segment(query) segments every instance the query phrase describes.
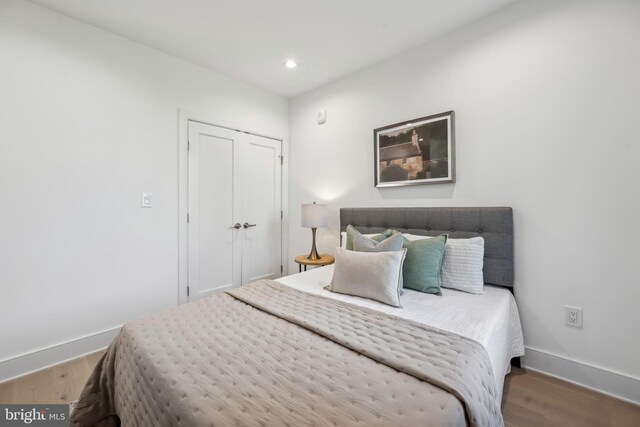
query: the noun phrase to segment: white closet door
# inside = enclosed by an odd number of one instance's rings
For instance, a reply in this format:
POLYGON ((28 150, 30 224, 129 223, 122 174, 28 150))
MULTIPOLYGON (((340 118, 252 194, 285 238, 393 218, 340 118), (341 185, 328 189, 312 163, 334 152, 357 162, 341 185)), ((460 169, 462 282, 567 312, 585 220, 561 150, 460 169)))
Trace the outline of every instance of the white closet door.
POLYGON ((191 122, 189 126, 189 180, 188 269, 189 299, 196 299, 237 286, 242 283, 241 248, 241 229, 231 228, 241 217, 241 201, 234 195, 240 192, 241 184, 241 145, 238 140, 240 133, 222 128, 191 122))
POLYGON ((282 237, 281 214, 281 142, 219 127, 189 121, 189 177, 188 272, 189 300, 197 299, 263 278, 273 279, 281 276, 281 253, 282 237))
POLYGON ((275 279, 281 275, 281 168, 281 142, 244 133, 243 140, 247 142, 244 146, 243 164, 244 168, 243 179, 243 227, 244 234, 242 250, 242 280, 243 284, 252 282, 261 279, 275 279))

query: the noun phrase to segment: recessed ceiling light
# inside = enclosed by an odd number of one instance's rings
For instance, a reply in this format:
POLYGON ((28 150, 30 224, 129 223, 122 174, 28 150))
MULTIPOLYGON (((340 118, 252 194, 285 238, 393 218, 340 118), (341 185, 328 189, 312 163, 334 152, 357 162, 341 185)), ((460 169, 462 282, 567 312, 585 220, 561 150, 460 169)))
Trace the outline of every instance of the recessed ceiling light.
POLYGON ((288 59, 284 64, 284 66, 290 69, 293 69, 297 67, 298 65, 296 61, 291 59, 288 59))

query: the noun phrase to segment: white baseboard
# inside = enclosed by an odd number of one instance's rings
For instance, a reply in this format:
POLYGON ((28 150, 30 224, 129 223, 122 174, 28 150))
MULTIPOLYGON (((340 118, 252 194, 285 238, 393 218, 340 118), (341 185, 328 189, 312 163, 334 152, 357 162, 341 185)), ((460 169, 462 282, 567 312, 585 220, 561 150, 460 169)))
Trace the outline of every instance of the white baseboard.
POLYGON ((529 369, 608 395, 640 406, 640 379, 585 363, 568 359, 564 357, 529 347, 525 347, 524 366, 529 369))
POLYGON ((6 381, 85 355, 99 350, 108 346, 118 334, 120 327, 116 327, 110 329, 61 343, 48 347, 39 349, 23 354, 0 360, 0 382, 6 381))

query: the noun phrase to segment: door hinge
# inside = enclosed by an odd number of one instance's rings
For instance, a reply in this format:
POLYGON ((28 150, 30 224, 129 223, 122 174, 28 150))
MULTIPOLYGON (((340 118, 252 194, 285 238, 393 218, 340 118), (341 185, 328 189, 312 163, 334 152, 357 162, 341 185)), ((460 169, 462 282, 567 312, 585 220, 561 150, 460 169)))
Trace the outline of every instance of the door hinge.
POLYGON ((187 144, 187 151, 191 150, 190 149, 190 142, 188 139, 187 144))
POLYGON ((190 296, 190 288, 191 287, 187 286, 187 296, 190 296))
POLYGON ((188 212, 187 214, 187 223, 191 222, 190 221, 190 216, 188 212))
POLYGON ((281 165, 283 165, 284 157, 282 154, 281 156, 279 156, 281 161, 281 165))
POLYGON ((283 219, 283 210, 281 210, 281 219, 283 219))
POLYGON ((280 268, 281 273, 283 273, 283 265, 281 265, 280 268))

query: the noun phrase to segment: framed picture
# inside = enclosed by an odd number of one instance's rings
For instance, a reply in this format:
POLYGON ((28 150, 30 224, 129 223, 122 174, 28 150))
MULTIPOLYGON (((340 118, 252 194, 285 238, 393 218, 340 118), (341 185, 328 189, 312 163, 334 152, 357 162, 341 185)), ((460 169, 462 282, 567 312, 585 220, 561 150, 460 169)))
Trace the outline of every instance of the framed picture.
POLYGON ((375 187, 379 188, 423 184, 451 183, 455 181, 454 111, 443 113, 382 127, 374 130, 374 159, 375 187))

